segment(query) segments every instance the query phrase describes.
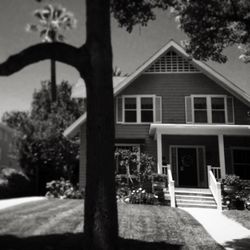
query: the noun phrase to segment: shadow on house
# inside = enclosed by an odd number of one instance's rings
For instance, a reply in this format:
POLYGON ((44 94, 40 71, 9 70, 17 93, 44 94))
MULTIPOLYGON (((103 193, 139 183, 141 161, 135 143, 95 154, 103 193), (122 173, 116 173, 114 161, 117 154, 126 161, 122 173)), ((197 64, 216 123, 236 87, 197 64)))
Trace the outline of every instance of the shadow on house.
POLYGON ((250 234, 248 238, 246 238, 236 239, 232 241, 226 242, 227 243, 223 246, 231 249, 242 250, 250 249, 250 234))
MULTIPOLYGON (((63 234, 44 235, 24 237, 17 237, 13 235, 4 235, 0 236, 0 246, 1 250, 83 250, 82 246, 84 245, 84 233, 78 233, 74 234, 72 233, 67 233, 63 234)), ((120 238, 119 240, 120 250, 178 250, 185 249, 180 245, 175 245, 169 244, 162 242, 148 242, 136 240, 124 239, 120 238)))

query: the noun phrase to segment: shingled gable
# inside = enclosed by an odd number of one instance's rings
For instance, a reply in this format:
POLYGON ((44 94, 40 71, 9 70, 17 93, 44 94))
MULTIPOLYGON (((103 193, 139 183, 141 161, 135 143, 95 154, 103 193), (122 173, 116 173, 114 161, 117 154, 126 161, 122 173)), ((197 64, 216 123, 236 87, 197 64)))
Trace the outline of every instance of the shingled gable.
MULTIPOLYGON (((244 91, 232 82, 205 63, 194 59, 188 55, 182 47, 178 43, 171 39, 166 45, 159 50, 151 57, 140 66, 130 75, 120 82, 118 85, 114 86, 114 95, 116 96, 122 92, 126 88, 136 79, 143 74, 148 74, 146 71, 155 63, 156 63, 159 58, 166 54, 170 50, 175 52, 191 63, 193 67, 197 69, 201 73, 202 73, 232 94, 239 99, 244 103, 250 107, 250 96, 244 91)), ((80 127, 86 120, 87 114, 86 116, 86 112, 69 127, 64 131, 64 136, 68 137, 72 137, 79 131, 80 127)))

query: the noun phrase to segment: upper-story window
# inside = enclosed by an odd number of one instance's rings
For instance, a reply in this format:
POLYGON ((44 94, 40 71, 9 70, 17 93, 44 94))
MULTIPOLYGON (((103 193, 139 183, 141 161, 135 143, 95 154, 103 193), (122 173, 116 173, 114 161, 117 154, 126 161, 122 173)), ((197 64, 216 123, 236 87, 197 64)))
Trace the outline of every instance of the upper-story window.
POLYGON ((144 123, 161 122, 161 98, 160 96, 150 95, 132 95, 130 96, 122 96, 117 98, 116 108, 117 114, 116 112, 117 122, 120 123, 144 123))
POLYGON ((193 95, 185 97, 186 105, 186 123, 199 123, 220 124, 230 124, 234 123, 233 98, 222 95, 193 95))

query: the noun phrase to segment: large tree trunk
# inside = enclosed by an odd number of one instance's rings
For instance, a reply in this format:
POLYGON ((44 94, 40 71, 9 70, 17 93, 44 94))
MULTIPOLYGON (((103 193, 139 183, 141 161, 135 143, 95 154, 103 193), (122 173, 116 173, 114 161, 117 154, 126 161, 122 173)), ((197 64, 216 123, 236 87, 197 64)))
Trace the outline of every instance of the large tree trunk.
POLYGON ((117 249, 118 229, 114 174, 114 110, 112 78, 112 55, 110 29, 110 12, 108 0, 87 0, 87 39, 86 46, 89 54, 90 62, 89 74, 85 75, 86 69, 83 69, 82 76, 85 80, 87 89, 87 179, 86 189, 84 224, 84 232, 86 241, 86 245, 84 249, 93 250, 112 250, 117 249))
POLYGON ((51 98, 52 102, 55 102, 57 98, 57 93, 56 78, 56 61, 52 59, 51 62, 51 87, 50 85, 51 89, 51 98))

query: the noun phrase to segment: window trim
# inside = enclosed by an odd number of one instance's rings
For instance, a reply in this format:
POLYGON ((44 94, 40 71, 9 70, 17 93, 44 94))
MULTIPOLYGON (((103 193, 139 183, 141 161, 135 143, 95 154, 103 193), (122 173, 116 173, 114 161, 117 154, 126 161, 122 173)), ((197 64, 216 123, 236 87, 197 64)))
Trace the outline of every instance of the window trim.
POLYGON ((234 101, 232 97, 231 96, 223 95, 202 95, 198 94, 196 95, 190 95, 191 99, 192 116, 193 124, 234 124, 234 101), (213 123, 212 120, 212 98, 224 98, 224 109, 225 119, 225 123, 213 123), (194 106, 194 98, 203 98, 201 97, 206 98, 207 110, 207 122, 202 123, 196 122, 195 123, 194 106), (233 121, 232 123, 228 121, 228 115, 227 98, 230 97, 232 98, 233 117, 233 121))
MULTIPOLYGON (((136 125, 141 124, 150 124, 156 122, 156 104, 155 106, 156 98, 158 96, 150 94, 152 95, 123 95, 117 98, 122 98, 122 121, 118 121, 116 117, 116 122, 120 124, 136 125), (141 122, 141 110, 142 112, 141 105, 141 99, 143 98, 152 98, 153 110, 153 121, 149 122, 141 122), (125 119, 125 98, 136 98, 136 122, 126 122, 125 119)), ((117 106, 117 110, 116 114, 118 118, 118 108, 117 106)))
MULTIPOLYGON (((115 151, 117 147, 136 147, 138 151, 137 152, 138 161, 140 162, 141 146, 139 143, 115 143, 115 151)), ((117 172, 117 163, 115 160, 115 169, 117 172)))

